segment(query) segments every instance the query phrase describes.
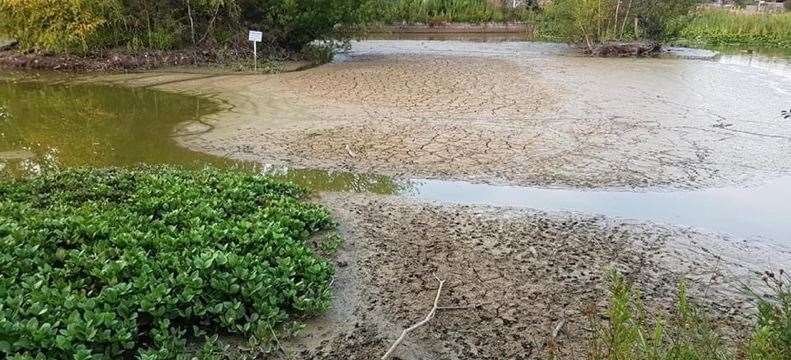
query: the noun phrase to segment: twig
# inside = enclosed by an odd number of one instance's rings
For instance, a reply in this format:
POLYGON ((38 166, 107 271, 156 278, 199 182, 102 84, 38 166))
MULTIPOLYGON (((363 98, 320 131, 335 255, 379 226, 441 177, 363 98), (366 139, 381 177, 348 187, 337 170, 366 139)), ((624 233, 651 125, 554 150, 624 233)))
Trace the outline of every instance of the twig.
POLYGON ((565 319, 561 319, 555 327, 552 332, 552 339, 556 339, 564 325, 565 325, 566 321, 565 319))
POLYGON ((349 145, 347 143, 345 147, 345 148, 349 156, 355 158, 353 157, 357 157, 356 156, 352 151, 349 145))
POLYGON ((482 307, 484 305, 489 304, 492 302, 487 302, 485 303, 480 303, 471 305, 461 306, 440 306, 435 309, 439 310, 453 310, 470 309, 482 307))
POLYGON ((439 284, 432 308, 431 310, 423 320, 417 323, 402 331, 401 335, 399 337, 391 346, 388 350, 380 359, 384 360, 388 359, 400 343, 404 340, 406 336, 409 332, 414 330, 430 321, 435 315, 438 308, 438 304, 441 292, 445 281, 440 279, 434 274, 435 279, 439 282, 439 284))
POLYGON ((291 358, 290 354, 285 351, 281 345, 271 325, 272 324, 267 323, 267 327, 268 326, 278 348, 287 358, 291 359, 291 358))

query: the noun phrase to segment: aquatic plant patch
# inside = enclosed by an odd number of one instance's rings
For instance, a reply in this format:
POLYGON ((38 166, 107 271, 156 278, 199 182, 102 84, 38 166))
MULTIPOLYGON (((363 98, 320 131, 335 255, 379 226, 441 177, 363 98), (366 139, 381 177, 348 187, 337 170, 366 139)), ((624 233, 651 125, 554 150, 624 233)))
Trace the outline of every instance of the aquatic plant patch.
POLYGON ((312 234, 335 226, 324 208, 301 200, 305 194, 300 188, 248 173, 210 169, 193 171, 164 168, 69 170, 22 180, 0 180, 0 353, 6 358, 89 359, 130 358, 165 359, 183 357, 190 343, 201 342, 206 335, 227 334, 266 339, 282 325, 325 310, 330 303, 329 283, 334 271, 329 263, 315 255, 305 242, 312 234))

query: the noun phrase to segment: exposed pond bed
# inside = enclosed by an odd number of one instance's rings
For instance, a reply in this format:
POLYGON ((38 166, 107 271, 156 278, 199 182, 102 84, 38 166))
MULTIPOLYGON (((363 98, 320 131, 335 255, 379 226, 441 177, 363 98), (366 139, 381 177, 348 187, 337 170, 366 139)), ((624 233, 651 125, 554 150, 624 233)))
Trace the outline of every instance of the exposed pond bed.
MULTIPOLYGON (((213 166, 253 166, 251 162, 236 161, 187 149, 172 138, 179 124, 195 121, 220 110, 214 102, 203 97, 139 88, 93 84, 73 84, 66 81, 28 81, 10 80, 0 80, 0 174, 7 176, 29 176, 54 167, 97 166, 132 166, 142 164, 173 164, 190 167, 213 166)), ((480 184, 476 182, 377 175, 362 172, 290 168, 286 166, 256 166, 257 170, 302 185, 319 192, 346 191, 402 195, 409 198, 450 203, 532 208, 547 211, 569 211, 693 227, 706 231, 787 244, 791 242, 791 223, 785 220, 791 213, 791 191, 791 178, 787 177, 740 186, 724 186, 704 189, 654 190, 650 188, 622 189, 576 189, 564 187, 536 187, 480 184)), ((789 63, 781 52, 767 56, 730 51, 716 57, 717 62, 759 69, 788 76, 789 63)), ((681 57, 696 58, 701 51, 676 51, 681 57)), ((562 53, 562 49, 549 47, 553 52, 562 53)))
MULTIPOLYGON (((592 71, 612 71, 613 65, 606 60, 560 59, 562 46, 444 42, 363 42, 340 62, 300 73, 272 77, 154 73, 107 75, 75 81, 0 83, 0 159, 5 176, 28 176, 53 167, 171 164, 186 166, 249 166, 254 163, 253 169, 300 184, 321 193, 319 200, 332 209, 346 242, 335 259, 338 270, 332 286, 335 300, 328 314, 309 321, 306 338, 285 345, 306 358, 372 358, 380 356, 402 327, 425 315, 436 285, 432 272, 448 281, 442 305, 463 306, 480 303, 474 310, 441 314, 432 323, 431 333, 417 334, 398 356, 403 358, 492 357, 513 354, 542 359, 543 342, 561 318, 567 321, 560 340, 567 358, 580 349, 587 333, 586 306, 604 298, 604 270, 618 268, 639 284, 651 310, 673 306, 676 280, 691 279, 691 291, 736 336, 744 327, 743 300, 732 285, 753 275, 752 270, 789 263, 790 253, 764 244, 786 244, 789 185, 783 176, 784 160, 775 156, 788 141, 784 129, 774 118, 777 94, 788 89, 782 82, 762 83, 786 76, 787 61, 750 60, 738 53, 730 63, 692 62, 618 60, 619 75, 575 77, 581 65, 592 71), (594 178, 599 170, 594 161, 568 162, 567 155, 595 155, 604 148, 613 168, 601 168, 604 174, 621 169, 619 150, 635 156, 636 161, 624 164, 650 167, 659 159, 661 177, 680 166, 689 183, 657 182, 626 186, 614 177, 609 186, 576 186, 569 176, 556 183, 513 186, 506 171, 492 171, 472 179, 459 172, 431 173, 414 165, 425 158, 419 146, 471 152, 504 134, 514 137, 540 131, 525 142, 549 139, 533 149, 502 150, 489 165, 517 161, 543 146, 574 145, 601 136, 604 142, 539 156, 568 165, 582 178, 594 178), (647 122, 632 118, 634 108, 608 103, 586 110, 598 116, 553 118, 544 113, 531 124, 508 101, 476 121, 468 111, 489 105, 491 91, 478 92, 475 86, 519 70, 531 82, 542 76, 532 66, 548 66, 548 73, 559 78, 558 86, 594 86, 599 81, 633 86, 622 92, 594 94, 594 101, 616 96, 650 105, 647 122), (744 80, 737 94, 749 97, 752 88, 768 89, 771 109, 756 114, 725 108, 723 120, 700 104, 710 92, 735 81, 744 80), (736 177, 696 170, 714 153, 663 153, 673 141, 694 145, 697 141, 726 152, 722 162, 744 161, 736 177), (364 166, 364 160, 389 161, 392 149, 367 147, 377 142, 382 129, 413 153, 392 163, 402 167, 364 166), (293 133, 324 147, 293 153, 270 152, 270 148, 291 142, 293 133), (462 134, 436 143, 412 142, 429 132, 462 134), (448 75, 482 71, 478 82, 443 82, 448 75), (641 88, 644 84, 628 75, 648 69, 656 92, 641 88), (417 83, 412 92, 387 92, 414 84, 377 80, 398 75, 417 83), (695 92, 684 85, 706 80, 704 93, 688 102, 684 97, 695 92), (484 105, 470 106, 453 102, 465 91, 484 105), (681 123, 688 117, 697 122, 693 131, 684 122, 669 129, 660 125, 664 118, 681 123), (736 138, 731 149, 709 142, 712 133, 725 141, 736 138), (427 85, 446 86, 447 95, 424 91, 427 85), (292 159, 317 154, 316 167, 292 159), (376 91, 336 92, 359 85, 374 87, 376 91), (414 105, 408 117, 392 103, 414 105), (435 107, 452 119, 431 118, 435 107), (185 93, 210 95, 221 103, 185 93), (625 137, 636 142, 614 147, 625 137), (462 136, 471 127, 478 138, 462 136), (603 117, 608 109, 623 117, 603 117), (294 97, 281 90, 293 85, 294 97), (674 225, 691 226, 704 231, 692 231, 674 225), (475 57, 454 57, 474 51, 475 57), (760 129, 763 135, 741 133, 760 129), (760 144, 772 149, 766 157, 760 144), (657 140, 647 146, 638 141, 657 140), (733 234, 731 238, 710 233, 733 234)), ((757 104, 717 99, 721 103, 750 107, 757 104)), ((506 87, 493 88, 510 96, 506 87)))

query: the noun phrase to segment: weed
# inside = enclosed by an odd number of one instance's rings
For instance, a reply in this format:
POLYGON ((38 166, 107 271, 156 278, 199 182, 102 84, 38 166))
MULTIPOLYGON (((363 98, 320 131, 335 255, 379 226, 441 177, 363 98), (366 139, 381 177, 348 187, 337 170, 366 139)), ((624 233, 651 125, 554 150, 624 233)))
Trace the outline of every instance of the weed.
POLYGON ((712 322, 703 309, 694 305, 688 297, 686 284, 682 281, 678 287, 678 295, 675 308, 665 319, 661 317, 649 318, 640 300, 639 294, 618 272, 612 272, 609 277, 610 285, 610 295, 605 324, 601 324, 595 309, 588 312, 595 330, 595 334, 589 345, 589 359, 627 360, 632 359, 659 360, 726 360, 746 358, 752 360, 778 360, 791 358, 791 278, 782 270, 777 274, 767 271, 762 278, 770 291, 770 295, 760 296, 754 291, 748 289, 749 294, 756 300, 757 310, 754 314, 755 326, 745 343, 726 343, 719 328, 712 322), (741 349, 737 353, 732 349, 741 349))

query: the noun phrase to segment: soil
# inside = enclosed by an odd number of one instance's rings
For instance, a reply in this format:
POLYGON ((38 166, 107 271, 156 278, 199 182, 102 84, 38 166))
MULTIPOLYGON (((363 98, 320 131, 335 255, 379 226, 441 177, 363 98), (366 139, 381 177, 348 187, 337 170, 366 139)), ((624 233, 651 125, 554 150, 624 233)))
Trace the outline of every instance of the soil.
POLYGON ((760 267, 790 263, 791 251, 763 248, 675 228, 625 222, 567 213, 554 214, 503 208, 431 205, 406 201, 401 198, 330 193, 321 199, 341 222, 346 242, 336 260, 338 268, 333 309, 327 315, 308 323, 307 335, 293 339, 284 346, 297 358, 340 359, 373 359, 382 356, 403 329, 423 319, 431 308, 438 284, 435 276, 446 281, 439 306, 465 308, 440 310, 433 320, 409 335, 394 354, 398 359, 545 359, 552 353, 568 359, 583 358, 593 327, 606 305, 606 280, 610 269, 618 269, 639 287, 651 312, 664 314, 674 305, 677 283, 684 278, 690 283, 690 295, 715 315, 714 321, 732 337, 743 335, 749 321, 743 317, 749 304, 739 290, 739 283, 759 278, 749 270, 760 265, 737 259, 766 259, 760 267), (559 323, 564 322, 557 338, 550 336, 559 323))

